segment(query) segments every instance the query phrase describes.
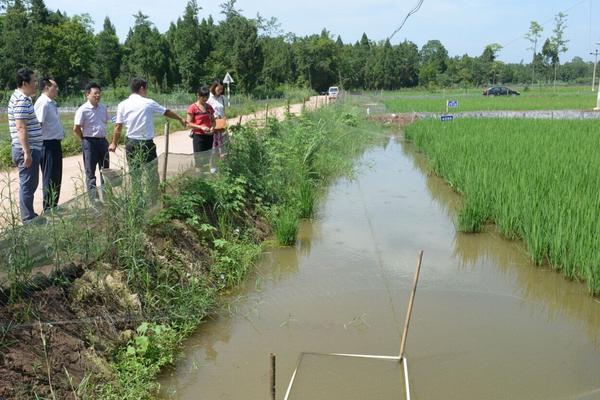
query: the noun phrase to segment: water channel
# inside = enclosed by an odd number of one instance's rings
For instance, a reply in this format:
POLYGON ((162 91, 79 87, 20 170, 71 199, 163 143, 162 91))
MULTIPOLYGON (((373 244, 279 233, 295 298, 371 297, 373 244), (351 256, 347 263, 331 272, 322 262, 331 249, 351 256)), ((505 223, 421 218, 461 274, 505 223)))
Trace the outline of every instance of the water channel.
MULTIPOLYGON (((301 352, 331 352, 395 356, 399 351, 400 337, 419 249, 424 249, 424 258, 407 347, 412 399, 438 399, 572 399, 577 400, 600 399, 600 301, 589 296, 584 285, 568 281, 548 268, 531 265, 523 243, 503 239, 491 229, 481 234, 458 234, 453 222, 460 199, 441 179, 427 173, 427 161, 399 136, 390 138, 366 152, 358 162, 354 179, 339 179, 325 192, 314 221, 302 223, 296 247, 267 249, 257 269, 229 299, 231 305, 206 323, 186 343, 184 354, 173 369, 163 372, 161 398, 183 400, 256 400, 269 398, 269 353, 277 353, 277 399, 282 399, 301 352)), ((404 399, 400 366, 395 362, 311 356, 302 361, 290 400, 404 399)))

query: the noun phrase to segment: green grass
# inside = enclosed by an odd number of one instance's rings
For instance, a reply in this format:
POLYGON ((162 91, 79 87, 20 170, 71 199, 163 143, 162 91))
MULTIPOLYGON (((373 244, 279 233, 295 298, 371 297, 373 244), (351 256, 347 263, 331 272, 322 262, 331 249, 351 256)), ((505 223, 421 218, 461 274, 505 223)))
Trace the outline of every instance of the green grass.
POLYGON ((423 120, 406 128, 406 134, 427 156, 434 171, 441 176, 456 190, 463 195, 463 205, 458 217, 458 229, 468 232, 478 232, 487 222, 494 222, 498 230, 507 237, 523 239, 533 260, 537 264, 547 262, 570 278, 584 280, 593 294, 600 293, 600 226, 600 197, 597 192, 600 185, 600 132, 596 121, 461 119, 448 124, 434 120, 423 120))
POLYGON ((437 90, 433 91, 419 90, 407 90, 372 94, 373 100, 384 104, 388 112, 394 113, 407 112, 445 112, 447 99, 458 101, 458 107, 449 110, 451 112, 474 111, 513 110, 563 110, 567 109, 590 110, 596 105, 596 92, 592 92, 590 86, 560 86, 554 91, 552 87, 542 87, 534 86, 526 90, 521 87, 513 87, 522 94, 518 96, 504 96, 488 97, 482 95, 483 88, 437 90))

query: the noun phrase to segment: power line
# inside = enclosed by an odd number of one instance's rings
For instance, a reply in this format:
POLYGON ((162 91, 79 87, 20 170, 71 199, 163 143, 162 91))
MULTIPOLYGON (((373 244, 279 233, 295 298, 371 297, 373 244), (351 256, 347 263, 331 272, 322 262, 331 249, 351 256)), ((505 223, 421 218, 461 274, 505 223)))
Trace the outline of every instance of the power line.
POLYGON ((411 16, 417 12, 421 7, 424 1, 425 0, 419 0, 417 5, 405 16, 401 24, 400 25, 388 38, 389 42, 395 35, 395 34, 399 32, 402 28, 410 16, 411 16))
MULTIPOLYGON (((562 12, 566 14, 567 13, 573 9, 591 0, 580 0, 580 1, 576 3, 570 7, 560 12, 562 12)), ((523 37, 522 35, 520 36, 515 38, 509 41, 504 44, 502 44, 502 47, 505 48, 514 43, 524 38, 523 37)), ((544 21, 539 25, 544 26, 545 26, 550 22, 554 21, 554 17, 553 17, 544 21)), ((591 32, 591 27, 590 30, 591 32)))

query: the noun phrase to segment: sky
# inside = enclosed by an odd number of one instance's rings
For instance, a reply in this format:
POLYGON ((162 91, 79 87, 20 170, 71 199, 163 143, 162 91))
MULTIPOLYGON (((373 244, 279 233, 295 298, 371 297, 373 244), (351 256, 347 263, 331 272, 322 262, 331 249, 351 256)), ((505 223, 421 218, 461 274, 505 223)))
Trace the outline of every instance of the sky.
MULTIPOLYGON (((498 59, 507 62, 529 62, 531 58, 530 44, 524 37, 533 19, 544 26, 541 42, 551 35, 554 24, 554 16, 561 11, 568 15, 566 33, 568 51, 561 56, 561 62, 570 60, 576 56, 592 61, 594 57, 589 53, 600 46, 594 44, 600 41, 600 0, 424 0, 421 9, 409 19, 401 31, 393 38, 392 43, 396 44, 406 39, 415 43, 420 47, 430 39, 440 40, 451 56, 467 54, 474 56, 480 55, 487 44, 498 43, 503 46, 498 59)), ((246 17, 253 18, 259 13, 266 18, 277 17, 283 31, 302 36, 321 32, 324 27, 335 37, 339 34, 345 43, 354 43, 365 33, 373 41, 385 40, 396 30, 407 13, 417 4, 419 0, 285 0, 271 1, 238 0, 236 5, 246 17)), ((87 13, 95 20, 96 32, 101 30, 104 17, 108 15, 116 28, 118 35, 123 42, 134 21, 133 15, 142 10, 162 33, 183 14, 187 0, 152 1, 142 0, 88 0, 84 1, 62 0, 46 0, 47 7, 54 10, 66 11, 68 15, 87 13)), ((218 22, 221 18, 219 5, 220 0, 210 2, 199 0, 201 18, 210 15, 218 22)))

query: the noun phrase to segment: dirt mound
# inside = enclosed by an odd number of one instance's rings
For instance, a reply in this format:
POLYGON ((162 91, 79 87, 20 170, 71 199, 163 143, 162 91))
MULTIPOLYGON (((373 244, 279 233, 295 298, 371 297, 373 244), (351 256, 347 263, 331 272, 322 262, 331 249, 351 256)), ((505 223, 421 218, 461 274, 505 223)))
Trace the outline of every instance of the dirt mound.
POLYGON ((139 316, 139 302, 135 295, 128 293, 118 272, 81 271, 82 276, 69 287, 54 285, 33 293, 26 299, 18 303, 3 305, 0 310, 0 399, 27 399, 39 397, 44 398, 76 399, 76 391, 85 376, 111 378, 106 358, 107 352, 124 339, 121 332, 131 327, 131 316, 139 316))
POLYGON ((405 126, 415 122, 418 118, 415 113, 400 113, 402 114, 397 114, 377 115, 370 118, 373 120, 378 121, 384 123, 391 123, 396 124, 401 126, 405 126))

